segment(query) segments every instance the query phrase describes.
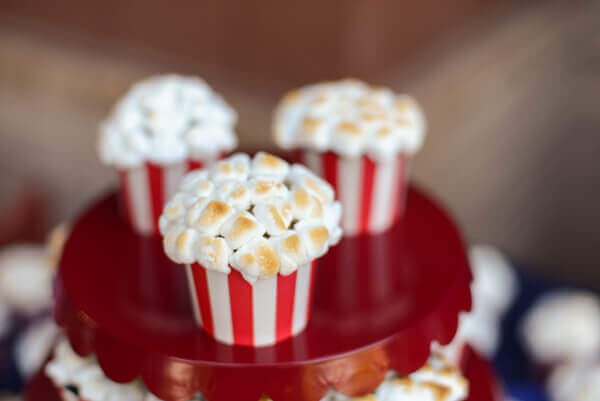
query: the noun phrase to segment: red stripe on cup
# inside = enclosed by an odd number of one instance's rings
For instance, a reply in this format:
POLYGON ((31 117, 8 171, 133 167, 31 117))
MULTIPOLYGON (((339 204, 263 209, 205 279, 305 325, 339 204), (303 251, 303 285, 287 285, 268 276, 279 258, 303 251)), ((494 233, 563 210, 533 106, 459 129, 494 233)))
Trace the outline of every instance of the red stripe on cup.
POLYGON ((208 334, 213 335, 214 331, 212 313, 210 303, 206 269, 199 265, 195 264, 191 266, 195 287, 195 296, 192 302, 197 302, 198 304, 202 320, 202 326, 208 334))
POLYGON ((360 213, 361 213, 360 220, 359 231, 362 233, 369 232, 369 226, 372 198, 373 200, 373 190, 376 168, 376 164, 368 158, 364 157, 362 159, 362 172, 363 170, 362 179, 363 179, 361 197, 362 195, 360 213))
POLYGON ((158 232, 157 225, 159 219, 165 202, 165 185, 164 168, 158 165, 148 163, 146 164, 147 172, 147 176, 149 184, 148 189, 149 187, 152 215, 152 227, 154 233, 158 232))
POLYGON ((229 283, 229 294, 233 335, 233 339, 236 344, 250 345, 254 344, 253 302, 252 289, 250 285, 237 270, 232 269, 228 277, 229 283))
POLYGON ((277 315, 276 320, 276 341, 280 341, 291 336, 292 330, 294 303, 297 273, 292 274, 287 276, 279 276, 277 282, 277 306, 276 311, 277 315))

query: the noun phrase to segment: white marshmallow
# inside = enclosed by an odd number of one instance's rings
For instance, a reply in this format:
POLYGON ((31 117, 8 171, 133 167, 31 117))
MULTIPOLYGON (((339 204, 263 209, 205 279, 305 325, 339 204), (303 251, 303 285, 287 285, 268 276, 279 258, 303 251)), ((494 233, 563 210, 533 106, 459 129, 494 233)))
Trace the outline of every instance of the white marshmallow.
POLYGON ((223 225, 221 229, 221 233, 225 238, 230 248, 235 250, 244 245, 254 238, 261 237, 265 232, 265 226, 259 222, 256 217, 245 211, 241 211, 229 218, 223 225))
POLYGON ((345 157, 356 157, 367 155, 377 161, 389 160, 402 152, 410 154, 415 153, 422 145, 426 127, 425 120, 418 104, 410 96, 394 94, 391 90, 370 87, 364 83, 354 80, 339 81, 310 85, 288 93, 277 106, 273 121, 274 138, 278 145, 286 149, 302 147, 320 151, 333 151, 345 157))
POLYGON ((111 114, 100 128, 99 153, 104 163, 122 168, 136 167, 147 161, 160 164, 167 164, 181 161, 188 157, 204 160, 213 159, 220 153, 231 151, 237 144, 234 128, 237 118, 235 111, 201 79, 174 75, 154 76, 134 85, 114 108, 111 114))
POLYGON ((538 363, 547 364, 584 360, 600 352, 600 301, 595 294, 582 291, 574 291, 546 295, 536 303, 526 315, 521 325, 520 330, 525 347, 528 352, 538 363))

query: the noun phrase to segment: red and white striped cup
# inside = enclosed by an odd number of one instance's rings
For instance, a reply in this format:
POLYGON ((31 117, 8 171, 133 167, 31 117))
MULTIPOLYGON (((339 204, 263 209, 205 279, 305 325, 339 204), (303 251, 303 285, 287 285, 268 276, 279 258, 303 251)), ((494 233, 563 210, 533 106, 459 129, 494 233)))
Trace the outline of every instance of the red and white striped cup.
POLYGON ((165 204, 176 192, 180 183, 187 172, 205 167, 205 163, 195 160, 191 160, 165 165, 161 165, 148 162, 141 166, 132 168, 119 170, 119 183, 123 214, 127 222, 139 235, 159 235, 158 220, 165 204))
POLYGON ((324 178, 333 188, 339 201, 341 202, 343 211, 341 225, 346 236, 353 236, 361 234, 375 234, 385 231, 394 224, 404 211, 407 185, 407 157, 401 154, 396 158, 383 162, 376 162, 368 157, 344 158, 332 152, 321 153, 310 150, 303 150, 298 153, 299 161, 317 174, 324 178))
POLYGON ((300 266, 296 272, 286 276, 279 274, 269 279, 260 279, 253 285, 246 281, 238 270, 232 269, 229 274, 208 270, 198 264, 186 265, 191 297, 196 322, 210 335, 218 341, 229 344, 258 347, 271 345, 289 338, 303 331, 310 317, 315 261, 309 264, 300 266))

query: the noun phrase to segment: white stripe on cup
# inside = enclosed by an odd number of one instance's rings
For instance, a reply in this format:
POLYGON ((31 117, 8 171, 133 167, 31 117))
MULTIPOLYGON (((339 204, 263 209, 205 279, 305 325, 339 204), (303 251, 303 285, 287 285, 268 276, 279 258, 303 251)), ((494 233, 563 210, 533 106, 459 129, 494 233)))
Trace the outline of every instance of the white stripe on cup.
POLYGON ((352 235, 358 232, 360 225, 361 196, 362 192, 363 170, 362 168, 363 162, 361 158, 353 158, 349 159, 343 158, 339 158, 337 164, 337 186, 338 196, 343 207, 342 216, 342 223, 345 234, 352 235))
POLYGON ((296 334, 303 330, 307 323, 308 303, 310 296, 310 283, 312 268, 312 264, 309 263, 298 268, 297 272, 295 292, 292 328, 292 334, 296 334))
POLYGON ((317 152, 308 150, 303 152, 304 162, 307 167, 317 175, 321 177, 323 176, 322 155, 317 152))
POLYGON ((222 342, 229 344, 233 344, 233 335, 232 320, 230 304, 230 298, 228 282, 228 275, 221 272, 207 270, 206 272, 211 310, 212 319, 213 319, 214 334, 215 338, 222 342))
POLYGON ((390 213, 392 204, 394 200, 394 194, 397 183, 394 182, 394 178, 397 174, 398 158, 389 161, 376 163, 375 168, 372 199, 368 225, 370 233, 377 233, 382 231, 389 227, 390 223, 394 215, 390 213))
POLYGON ((170 199, 176 192, 187 170, 187 163, 177 163, 163 168, 164 190, 164 203, 166 204, 170 199))
POLYGON ((277 276, 267 279, 259 280, 252 286, 253 306, 253 315, 254 343, 256 346, 269 345, 274 343, 276 339, 276 318, 277 314, 276 310, 277 298, 277 276))
POLYGON ((189 290, 191 295, 191 299, 193 310, 194 315, 196 323, 202 328, 202 320, 198 302, 198 298, 197 291, 195 284, 195 280, 194 280, 192 267, 190 264, 185 266, 189 290))
POLYGON ((148 182, 148 176, 146 166, 127 169, 126 175, 129 188, 131 204, 130 210, 135 228, 142 234, 147 234, 152 233, 153 229, 152 218, 152 205, 150 189, 148 182))

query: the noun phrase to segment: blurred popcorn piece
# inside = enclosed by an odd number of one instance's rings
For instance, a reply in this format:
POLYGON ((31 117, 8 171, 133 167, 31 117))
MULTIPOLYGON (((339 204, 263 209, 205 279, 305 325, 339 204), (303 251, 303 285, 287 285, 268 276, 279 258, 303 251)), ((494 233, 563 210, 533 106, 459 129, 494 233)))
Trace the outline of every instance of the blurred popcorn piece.
POLYGON ((54 277, 54 270, 50 265, 46 253, 46 249, 42 246, 25 244, 6 247, 0 251, 0 302, 4 303, 16 313, 27 317, 52 307, 52 281, 54 277))
POLYGON ((470 312, 461 314, 456 335, 452 342, 446 346, 441 347, 436 342, 433 348, 445 355, 447 359, 459 365, 462 353, 466 344, 470 345, 480 354, 489 359, 493 357, 496 352, 500 342, 501 320, 516 298, 518 286, 516 275, 507 258, 497 249, 488 245, 475 245, 469 249, 469 259, 473 276, 473 281, 471 285, 472 301, 472 308, 470 312))
POLYGON ((596 401, 600 400, 600 362, 597 361, 593 363, 570 363, 562 365, 553 370, 547 383, 547 391, 551 401, 596 401))
POLYGON ((558 363, 584 360, 597 356, 600 351, 600 300, 595 294, 584 291, 570 291, 566 292, 558 292, 547 295, 538 300, 525 317, 521 325, 520 330, 524 345, 530 356, 539 364, 550 365, 558 363))

